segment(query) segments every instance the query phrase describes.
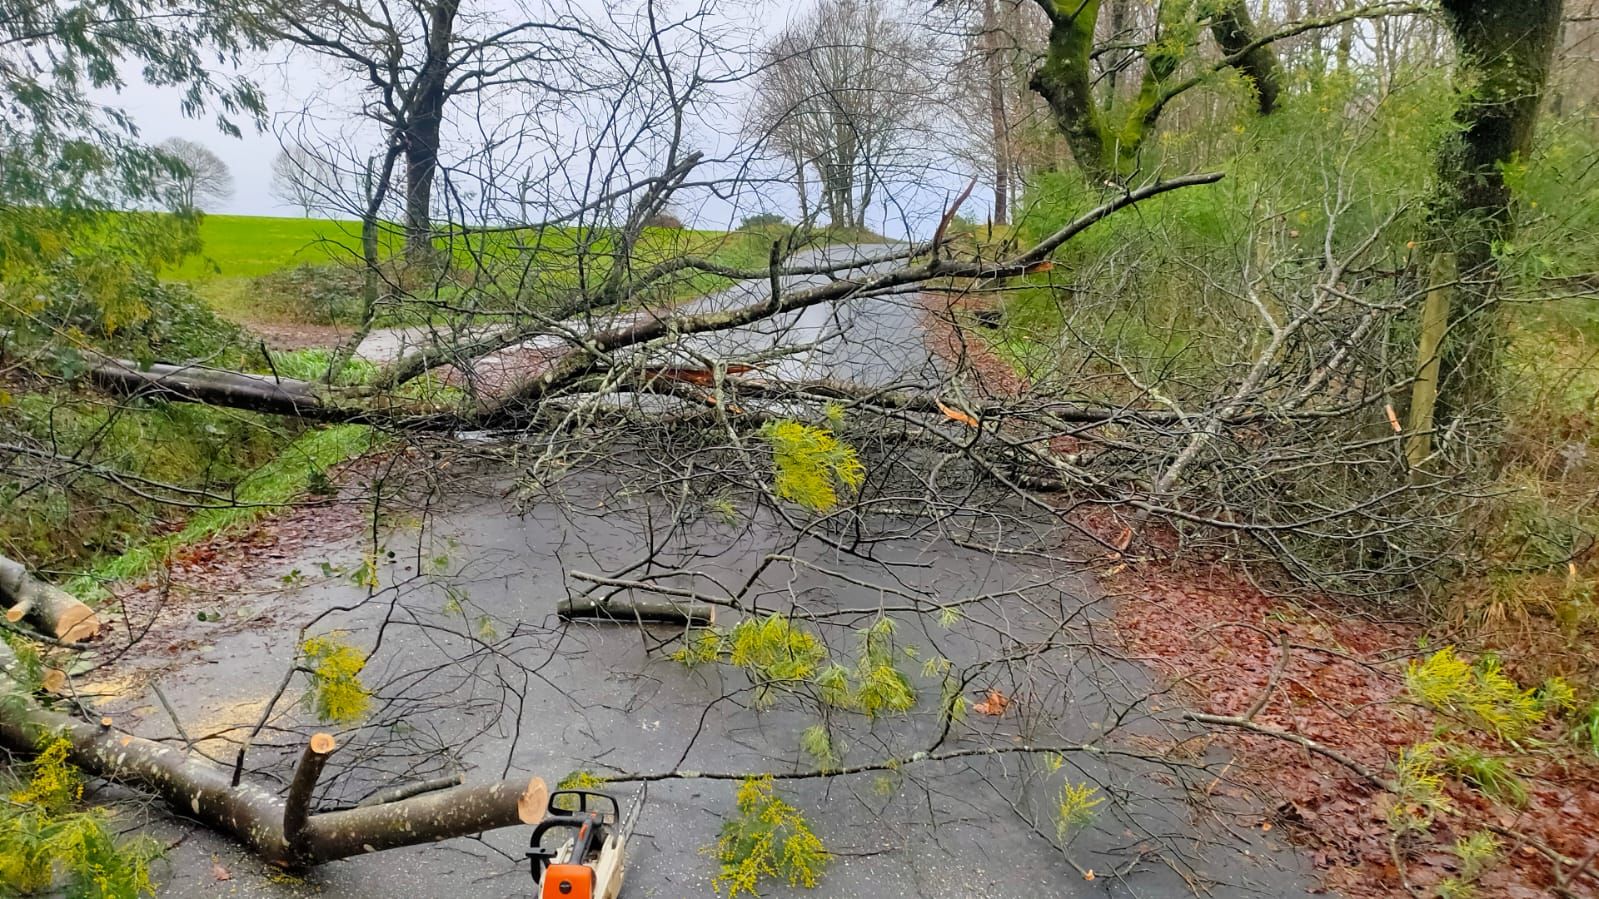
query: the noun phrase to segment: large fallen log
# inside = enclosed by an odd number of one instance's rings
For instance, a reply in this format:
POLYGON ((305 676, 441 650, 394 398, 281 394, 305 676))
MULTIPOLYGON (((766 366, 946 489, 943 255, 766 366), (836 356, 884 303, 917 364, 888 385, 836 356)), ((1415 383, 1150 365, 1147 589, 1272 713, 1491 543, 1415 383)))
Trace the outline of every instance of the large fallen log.
POLYGON ((99 632, 99 620, 92 608, 65 591, 34 578, 22 564, 0 555, 0 601, 6 608, 5 619, 13 625, 27 619, 42 632, 63 642, 76 643, 95 637, 99 632))
POLYGON ((101 389, 114 394, 243 409, 259 413, 283 415, 324 423, 388 424, 415 430, 449 430, 463 425, 459 417, 410 398, 358 388, 332 388, 309 381, 186 365, 154 364, 143 366, 131 360, 109 359, 89 370, 89 380, 101 389))
POLYGON ((68 740, 70 760, 89 773, 156 794, 180 813, 239 840, 268 862, 287 868, 297 868, 380 850, 444 840, 508 826, 538 823, 545 809, 549 792, 541 778, 518 778, 441 790, 397 801, 320 814, 311 812, 310 799, 319 775, 336 746, 333 737, 319 733, 310 740, 283 799, 262 787, 245 783, 233 786, 230 771, 178 749, 117 731, 104 719, 95 725, 46 708, 13 676, 15 656, 0 642, 0 743, 20 752, 33 752, 56 737, 68 740))
POLYGON ((101 388, 115 393, 147 395, 165 399, 218 405, 260 412, 321 419, 332 411, 311 382, 213 369, 190 365, 182 366, 156 363, 145 367, 129 360, 110 360, 89 370, 90 380, 101 388))

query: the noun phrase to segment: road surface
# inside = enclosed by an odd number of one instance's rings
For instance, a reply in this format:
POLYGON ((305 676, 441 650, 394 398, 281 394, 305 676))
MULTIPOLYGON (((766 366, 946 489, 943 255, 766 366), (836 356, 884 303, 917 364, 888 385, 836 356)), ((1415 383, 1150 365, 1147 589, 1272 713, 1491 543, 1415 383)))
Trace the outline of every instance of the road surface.
MULTIPOLYGON (((320 614, 315 632, 337 630, 358 646, 383 645, 363 678, 385 688, 364 731, 343 734, 320 800, 324 808, 354 801, 379 784, 431 776, 435 768, 408 769, 414 756, 453 757, 479 779, 518 771, 556 782, 571 771, 800 771, 817 764, 800 749, 801 733, 819 720, 815 707, 782 698, 763 706, 741 672, 710 665, 689 669, 657 649, 674 631, 557 621, 555 602, 582 588, 571 572, 619 573, 648 553, 697 572, 696 589, 743 583, 765 611, 801 606, 817 620, 832 659, 850 666, 860 651, 859 629, 885 616, 896 622, 893 653, 920 696, 913 713, 872 721, 853 713, 833 713, 834 744, 846 764, 902 756, 934 745, 946 752, 1087 741, 1111 751, 1059 757, 1005 752, 850 776, 783 782, 783 795, 806 814, 837 859, 814 891, 770 881, 764 896, 942 897, 1187 896, 1203 884, 1222 896, 1299 896, 1313 887, 1301 856, 1253 827, 1228 827, 1229 815, 1195 816, 1174 766, 1141 758, 1177 733, 1147 673, 1099 646, 1108 602, 1067 561, 978 550, 985 542, 1010 549, 1051 536, 1023 515, 953 517, 932 528, 915 521, 881 521, 865 546, 798 535, 770 512, 739 508, 684 519, 682 506, 621 489, 628 475, 582 474, 527 503, 507 496, 518 469, 488 466, 455 476, 442 495, 389 499, 375 545, 369 535, 313 544, 258 580, 271 611, 248 626, 192 625, 212 637, 193 652, 129 663, 164 667, 163 690, 195 735, 252 723, 292 657, 299 627, 320 614), (965 689, 974 702, 996 688, 1014 704, 998 717, 971 712, 944 732, 936 658, 972 675, 965 689), (1094 784, 1106 802, 1058 848, 1054 810, 1065 782, 1094 784), (928 600, 965 601, 954 621, 894 609, 928 600), (355 585, 348 574, 376 561, 378 590, 355 585)), ((332 863, 299 878, 269 872, 227 840, 158 811, 142 811, 157 832, 178 843, 156 871, 165 896, 499 897, 532 895, 522 830, 332 863)), ((920 305, 910 295, 813 307, 749 329, 695 338, 689 353, 722 357, 798 349, 764 370, 785 377, 843 377, 872 385, 932 383, 943 374, 922 339, 920 305)), ((626 897, 712 897, 717 862, 707 853, 733 803, 730 782, 687 779, 652 784, 629 862, 626 897)), ((150 735, 174 735, 151 695, 135 691, 106 699, 105 710, 150 735)), ((764 281, 694 302, 693 309, 725 308, 759 294, 764 281)), ((282 750, 258 750, 252 763, 288 762, 298 745, 285 738, 282 750)), ((821 281, 813 276, 786 280, 785 291, 821 281)))

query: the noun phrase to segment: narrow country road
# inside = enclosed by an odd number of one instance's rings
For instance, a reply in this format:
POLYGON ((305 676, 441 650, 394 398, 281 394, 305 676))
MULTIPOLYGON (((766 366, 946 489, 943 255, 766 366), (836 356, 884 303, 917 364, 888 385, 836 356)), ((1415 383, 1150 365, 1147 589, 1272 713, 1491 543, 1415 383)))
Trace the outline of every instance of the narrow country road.
MULTIPOLYGON (((1253 828, 1228 826, 1229 815, 1196 816, 1177 769, 1150 748, 1178 733, 1148 672, 1103 646, 1108 602, 1068 560, 1009 551, 1052 539, 1047 525, 1016 511, 947 518, 934 528, 912 520, 885 520, 851 546, 822 531, 797 534, 768 509, 705 510, 625 490, 625 474, 580 473, 536 494, 513 490, 521 469, 486 464, 451 476, 438 492, 387 494, 375 532, 310 546, 251 585, 275 611, 249 626, 192 625, 207 641, 174 663, 154 653, 131 664, 175 668, 160 682, 193 736, 251 725, 292 659, 299 628, 317 616, 316 633, 336 631, 358 646, 382 645, 363 679, 383 686, 365 729, 343 733, 319 802, 325 807, 348 804, 381 784, 432 777, 438 767, 410 768, 417 756, 466 767, 468 778, 526 771, 554 783, 571 772, 799 772, 818 765, 800 746, 817 713, 791 702, 764 702, 739 672, 710 665, 690 669, 658 648, 675 629, 559 622, 555 602, 585 587, 573 573, 634 574, 641 557, 693 575, 675 581, 706 592, 748 582, 756 613, 800 607, 820 623, 830 657, 849 666, 860 651, 860 628, 892 619, 895 654, 920 699, 912 713, 875 720, 840 712, 827 722, 841 764, 911 757, 930 748, 953 756, 845 777, 784 780, 780 788, 838 857, 814 891, 772 881, 762 895, 833 897, 1185 897, 1204 884, 1220 896, 1306 896, 1313 884, 1299 855, 1253 828), (973 701, 998 690, 1014 707, 947 722, 940 712, 941 670, 931 659, 970 675, 964 687, 973 701), (1094 784, 1105 801, 1055 849, 1061 789, 1066 782, 1094 784), (1098 746, 1057 756, 1011 751, 1027 745, 1098 746), (930 600, 959 605, 950 620, 907 608, 930 600), (374 567, 377 586, 352 582, 364 563, 374 567)), ((395 851, 326 865, 300 878, 267 871, 228 841, 152 809, 155 830, 175 843, 156 873, 169 896, 511 897, 533 895, 523 853, 528 834, 512 828, 472 841, 395 851)), ((945 375, 926 345, 915 295, 821 305, 750 328, 697 338, 675 348, 689 358, 791 352, 761 367, 772 378, 842 378, 870 385, 934 385, 945 375)), ((707 852, 732 806, 733 782, 689 778, 652 784, 631 855, 625 897, 712 897, 716 862, 707 852)), ((101 707, 150 735, 178 736, 152 695, 110 694, 101 707)), ((743 304, 768 286, 762 281, 690 303, 696 311, 743 304)), ((253 764, 298 752, 291 737, 275 732, 253 764)), ((365 350, 376 355, 407 342, 390 332, 365 350)), ((286 701, 284 727, 305 719, 286 701)), ((786 291, 826 277, 787 278, 786 291)))

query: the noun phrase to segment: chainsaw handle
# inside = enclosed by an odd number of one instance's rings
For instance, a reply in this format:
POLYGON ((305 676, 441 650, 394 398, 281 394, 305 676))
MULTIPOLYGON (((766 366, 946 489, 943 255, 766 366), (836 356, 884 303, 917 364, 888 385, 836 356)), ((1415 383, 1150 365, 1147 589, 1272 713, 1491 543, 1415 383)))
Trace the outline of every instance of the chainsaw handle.
POLYGON ((573 815, 547 818, 536 826, 530 839, 530 849, 527 856, 530 860, 535 881, 540 877, 543 869, 556 861, 557 850, 543 846, 542 838, 550 829, 569 828, 578 830, 573 839, 573 847, 570 857, 564 861, 570 864, 583 864, 591 848, 604 839, 604 826, 598 814, 590 812, 581 816, 573 815))

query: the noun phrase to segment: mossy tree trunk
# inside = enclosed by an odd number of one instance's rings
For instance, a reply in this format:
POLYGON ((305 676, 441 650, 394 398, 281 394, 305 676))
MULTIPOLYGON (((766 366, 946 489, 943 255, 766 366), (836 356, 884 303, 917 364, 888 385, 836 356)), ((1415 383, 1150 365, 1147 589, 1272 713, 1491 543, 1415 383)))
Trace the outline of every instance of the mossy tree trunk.
POLYGON ((1275 110, 1282 87, 1282 66, 1269 44, 1255 44, 1261 34, 1250 16, 1245 0, 1234 0, 1212 22, 1211 31, 1223 53, 1230 57, 1238 56, 1233 66, 1249 80, 1255 92, 1258 112, 1263 115, 1269 115, 1275 110))
MULTIPOLYGON (((1197 42, 1201 24, 1191 3, 1161 4, 1156 39, 1145 50, 1146 63, 1137 96, 1122 105, 1112 95, 1105 104, 1095 101, 1093 59, 1101 0, 1036 0, 1051 23, 1045 57, 1030 79, 1030 87, 1045 100, 1079 167, 1091 181, 1125 183, 1140 171, 1140 153, 1171 98, 1199 83, 1197 79, 1172 80, 1182 62, 1189 57, 1197 42)), ((1224 53, 1224 63, 1241 71, 1255 86, 1258 110, 1264 115, 1275 110, 1281 88, 1281 68, 1269 40, 1263 40, 1242 0, 1229 4, 1210 19, 1210 29, 1224 53)))
POLYGON ((1506 335, 1505 313, 1498 301, 1499 280, 1494 251, 1511 235, 1510 192, 1503 169, 1529 153, 1558 38, 1563 8, 1562 0, 1443 0, 1443 15, 1460 57, 1462 97, 1456 120, 1459 134, 1446 145, 1439 158, 1441 194, 1432 218, 1437 252, 1452 254, 1458 284, 1447 299, 1447 324, 1439 352, 1436 407, 1427 418, 1441 429, 1465 415, 1496 417, 1506 335))

